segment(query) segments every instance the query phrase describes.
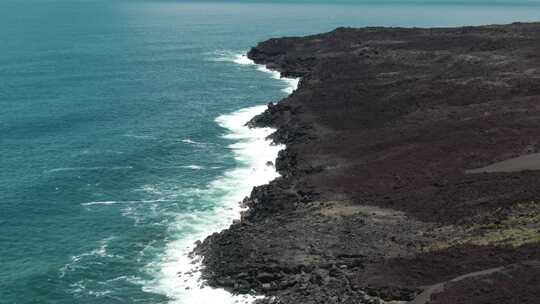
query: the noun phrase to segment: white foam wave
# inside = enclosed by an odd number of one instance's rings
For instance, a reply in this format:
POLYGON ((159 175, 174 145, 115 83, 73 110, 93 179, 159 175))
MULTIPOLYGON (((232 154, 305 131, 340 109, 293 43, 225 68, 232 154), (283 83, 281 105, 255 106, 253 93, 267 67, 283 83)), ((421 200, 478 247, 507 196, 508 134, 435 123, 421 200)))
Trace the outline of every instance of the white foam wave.
POLYGON ((287 83, 287 87, 281 90, 284 92, 288 94, 292 94, 298 87, 299 86, 300 78, 283 78, 281 79, 287 83))
POLYGON ((282 80, 286 85, 286 87, 281 90, 283 92, 288 94, 292 94, 298 87, 300 79, 301 78, 293 78, 281 77, 281 73, 280 72, 268 69, 266 66, 262 65, 257 65, 257 70, 258 70, 262 72, 270 74, 272 78, 279 80, 282 80))
POLYGON ((81 203, 82 206, 86 206, 101 205, 111 205, 120 203, 122 202, 114 201, 95 201, 97 202, 93 202, 81 203))
POLYGON ((117 166, 109 167, 98 166, 94 167, 68 167, 56 168, 45 171, 48 173, 51 173, 69 171, 88 171, 109 170, 128 170, 134 168, 131 166, 117 166))
POLYGON ((199 144, 199 143, 188 138, 189 139, 185 139, 181 140, 183 142, 189 144, 199 144))
POLYGON ((155 139, 155 137, 150 135, 146 135, 132 134, 125 134, 122 136, 138 139, 155 139))
POLYGON ((222 51, 220 52, 216 52, 212 55, 217 56, 210 60, 215 61, 222 62, 220 61, 229 62, 233 62, 237 64, 244 65, 251 65, 256 66, 259 71, 270 74, 272 78, 284 81, 287 86, 280 91, 288 94, 292 94, 298 87, 300 78, 289 78, 281 77, 280 72, 268 69, 266 66, 257 64, 252 60, 248 58, 246 54, 241 54, 235 53, 228 51, 222 51))
POLYGON ((144 185, 144 186, 134 191, 138 191, 145 192, 149 194, 154 195, 163 196, 163 192, 162 188, 157 185, 144 185))
MULTIPOLYGON (((215 289, 206 285, 201 277, 202 257, 192 255, 196 240, 201 240, 212 233, 220 231, 229 227, 233 220, 239 219, 242 208, 239 203, 243 198, 249 195, 253 187, 267 183, 279 176, 273 166, 268 166, 267 162, 275 160, 279 151, 285 147, 281 145, 273 145, 267 138, 274 130, 270 128, 259 128, 251 129, 245 125, 250 119, 264 111, 267 106, 255 106, 217 117, 215 121, 229 132, 223 136, 234 141, 229 147, 240 165, 238 168, 228 171, 221 177, 213 181, 205 194, 219 198, 220 204, 214 210, 187 214, 177 214, 174 224, 169 227, 171 236, 189 235, 189 237, 171 239, 168 243, 165 251, 160 259, 148 265, 147 269, 155 279, 142 287, 146 291, 164 294, 171 299, 170 303, 187 304, 215 304, 251 303, 261 297, 252 295, 234 295, 222 289, 215 289)), ((262 66, 258 66, 258 70, 270 73, 273 78, 283 80, 287 86, 283 91, 291 94, 298 87, 298 80, 294 79, 281 78, 278 72, 271 71, 262 66)), ((248 65, 255 64, 244 55, 236 55, 226 59, 239 64, 248 65)))
POLYGON ((239 53, 230 51, 218 51, 206 54, 210 56, 209 61, 220 62, 231 62, 242 65, 252 65, 255 63, 250 59, 248 58, 246 54, 239 53))
POLYGON ((88 257, 95 258, 105 258, 116 257, 116 256, 108 253, 107 248, 110 241, 114 239, 114 237, 109 237, 99 241, 99 246, 91 251, 82 253, 81 254, 72 256, 70 262, 64 265, 60 270, 60 278, 64 277, 68 272, 74 271, 80 268, 84 268, 85 266, 80 264, 88 257))
POLYGON ((249 59, 246 54, 235 54, 234 57, 233 62, 238 64, 245 65, 250 65, 254 64, 253 60, 249 59))
POLYGON ((209 144, 207 143, 195 141, 189 138, 185 139, 182 139, 181 142, 198 147, 205 147, 209 144))
POLYGON ((158 199, 154 200, 143 200, 123 201, 96 201, 84 203, 81 203, 82 206, 104 205, 124 204, 144 203, 145 203, 168 202, 172 200, 162 199, 158 199))
POLYGON ((258 106, 240 110, 231 114, 221 116, 216 119, 217 123, 229 131, 225 137, 233 139, 237 141, 229 146, 237 159, 241 161, 242 166, 227 172, 221 178, 217 179, 209 185, 209 195, 221 196, 221 207, 211 211, 188 214, 179 214, 170 229, 172 235, 189 232, 190 238, 185 238, 173 240, 168 244, 164 255, 159 261, 148 267, 157 270, 155 282, 146 286, 148 291, 163 293, 172 299, 172 303, 198 303, 202 304, 219 303, 251 303, 256 297, 252 296, 235 296, 221 289, 214 289, 204 285, 201 278, 200 270, 202 266, 200 257, 192 257, 190 254, 194 247, 194 242, 204 238, 210 234, 227 228, 234 219, 238 219, 241 209, 239 202, 250 193, 253 186, 264 184, 278 176, 274 168, 267 166, 266 161, 275 159, 279 150, 284 147, 277 145, 271 145, 265 138, 273 132, 271 128, 251 129, 245 126, 246 121, 265 110, 265 106, 258 106))
POLYGON ((279 80, 281 79, 281 75, 280 72, 273 70, 268 69, 266 66, 262 65, 257 65, 257 70, 271 75, 272 78, 275 79, 279 80))
POLYGON ((204 166, 196 165, 185 165, 187 166, 182 166, 180 167, 194 170, 201 170, 206 168, 204 166))

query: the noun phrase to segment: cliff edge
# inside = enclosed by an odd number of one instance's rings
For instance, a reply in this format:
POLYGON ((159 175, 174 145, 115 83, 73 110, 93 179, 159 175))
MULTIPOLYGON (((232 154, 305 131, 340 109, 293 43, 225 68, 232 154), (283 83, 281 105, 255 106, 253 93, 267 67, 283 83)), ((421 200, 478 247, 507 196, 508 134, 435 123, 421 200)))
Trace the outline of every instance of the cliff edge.
POLYGON ((428 303, 536 303, 540 297, 540 68, 540 23, 517 23, 509 25, 453 28, 341 28, 319 35, 273 39, 260 43, 249 52, 248 57, 287 76, 302 77, 298 90, 251 121, 250 126, 271 126, 277 128, 272 140, 287 145, 275 163, 282 176, 268 185, 257 187, 243 203, 250 207, 239 222, 222 232, 208 237, 196 250, 205 257, 204 276, 209 284, 240 293, 256 292, 268 295, 264 302, 287 303, 372 303, 395 302, 428 303))

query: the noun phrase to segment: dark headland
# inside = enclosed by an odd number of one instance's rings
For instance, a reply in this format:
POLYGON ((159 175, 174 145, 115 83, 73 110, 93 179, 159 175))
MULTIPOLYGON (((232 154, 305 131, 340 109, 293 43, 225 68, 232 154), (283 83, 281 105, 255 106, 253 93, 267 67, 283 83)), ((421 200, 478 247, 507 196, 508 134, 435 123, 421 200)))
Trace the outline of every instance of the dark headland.
POLYGON ((378 303, 396 301, 440 304, 473 303, 477 304, 540 303, 540 23, 518 23, 509 25, 453 28, 339 28, 331 32, 314 36, 272 39, 258 44, 247 55, 256 62, 279 71, 285 76, 302 77, 298 90, 251 121, 250 126, 271 126, 277 128, 272 140, 287 145, 277 158, 276 167, 282 176, 268 185, 257 187, 244 202, 249 208, 239 221, 223 232, 208 237, 196 250, 205 256, 204 276, 209 284, 240 293, 254 292, 268 296, 266 302, 294 304, 309 303, 378 303))

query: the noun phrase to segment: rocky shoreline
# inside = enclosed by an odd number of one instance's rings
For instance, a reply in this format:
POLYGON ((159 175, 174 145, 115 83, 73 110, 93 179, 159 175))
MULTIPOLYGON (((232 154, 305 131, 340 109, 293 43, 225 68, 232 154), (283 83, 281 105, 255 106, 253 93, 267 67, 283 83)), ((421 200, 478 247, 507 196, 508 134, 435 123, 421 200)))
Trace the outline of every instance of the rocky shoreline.
POLYGON ((253 127, 271 126, 278 130, 271 136, 275 142, 287 144, 276 161, 276 168, 282 176, 269 184, 255 188, 244 202, 250 208, 228 229, 208 237, 195 250, 205 257, 203 275, 209 285, 222 287, 236 293, 258 293, 268 296, 263 302, 286 303, 378 303, 386 302, 443 303, 536 303, 540 297, 540 170, 540 58, 540 23, 516 23, 510 25, 452 28, 415 29, 395 28, 340 28, 321 35, 273 39, 260 43, 249 52, 248 57, 287 76, 302 77, 298 90, 251 121, 253 127))

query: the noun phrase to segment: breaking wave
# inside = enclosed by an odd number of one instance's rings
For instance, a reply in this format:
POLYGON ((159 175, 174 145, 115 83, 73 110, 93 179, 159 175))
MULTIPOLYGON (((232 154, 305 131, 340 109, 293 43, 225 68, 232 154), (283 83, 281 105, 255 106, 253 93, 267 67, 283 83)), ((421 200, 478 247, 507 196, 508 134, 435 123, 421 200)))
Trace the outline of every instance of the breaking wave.
MULTIPOLYGON (((253 187, 267 183, 279 176, 273 165, 269 165, 267 161, 275 161, 279 151, 285 146, 272 144, 267 138, 274 130, 270 128, 250 128, 245 125, 250 119, 264 111, 267 106, 262 105, 242 109, 232 113, 219 116, 215 120, 217 124, 227 130, 223 137, 231 141, 229 147, 238 163, 238 167, 226 172, 207 186, 204 190, 197 189, 203 197, 217 202, 212 210, 200 211, 187 214, 177 214, 176 219, 169 228, 169 239, 164 253, 155 261, 147 265, 147 271, 155 278, 144 285, 143 290, 166 295, 174 303, 222 304, 251 303, 260 296, 234 295, 222 289, 217 289, 207 286, 201 278, 202 257, 191 254, 196 242, 215 232, 228 228, 233 221, 240 218, 241 207, 240 200, 249 195, 253 187)), ((220 57, 214 58, 213 61, 228 61, 244 65, 252 65, 260 71, 269 73, 273 78, 283 80, 285 84, 284 92, 292 93, 298 85, 298 80, 294 79, 281 78, 278 72, 271 71, 262 66, 257 65, 243 54, 222 53, 220 57)), ((181 140, 188 144, 198 144, 190 139, 181 140)))

